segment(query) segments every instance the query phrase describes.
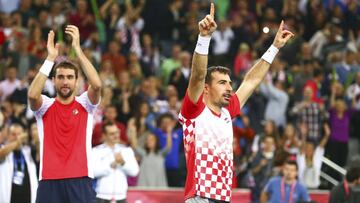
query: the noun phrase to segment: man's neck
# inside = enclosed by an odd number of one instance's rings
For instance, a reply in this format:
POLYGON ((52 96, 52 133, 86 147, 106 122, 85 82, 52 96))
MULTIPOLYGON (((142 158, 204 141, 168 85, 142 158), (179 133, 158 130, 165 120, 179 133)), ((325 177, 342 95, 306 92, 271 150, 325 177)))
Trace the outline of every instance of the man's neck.
POLYGON ((115 143, 109 142, 105 142, 107 146, 113 149, 115 145, 115 143))
POLYGON ((74 100, 74 96, 73 95, 67 98, 63 98, 58 95, 57 95, 56 99, 62 104, 69 104, 74 100))
POLYGON ((289 185, 291 185, 296 182, 296 179, 285 179, 284 177, 284 182, 289 185))
POLYGON ((212 111, 217 114, 220 114, 221 112, 221 107, 220 107, 217 105, 216 105, 208 100, 204 94, 204 102, 208 108, 212 111))

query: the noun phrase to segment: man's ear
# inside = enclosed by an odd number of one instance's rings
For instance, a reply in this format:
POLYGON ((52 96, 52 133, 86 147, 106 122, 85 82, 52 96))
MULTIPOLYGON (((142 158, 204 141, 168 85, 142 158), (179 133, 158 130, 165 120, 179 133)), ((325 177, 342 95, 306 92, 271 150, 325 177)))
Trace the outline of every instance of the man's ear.
POLYGON ((204 88, 204 93, 208 93, 210 88, 209 84, 205 83, 204 88))

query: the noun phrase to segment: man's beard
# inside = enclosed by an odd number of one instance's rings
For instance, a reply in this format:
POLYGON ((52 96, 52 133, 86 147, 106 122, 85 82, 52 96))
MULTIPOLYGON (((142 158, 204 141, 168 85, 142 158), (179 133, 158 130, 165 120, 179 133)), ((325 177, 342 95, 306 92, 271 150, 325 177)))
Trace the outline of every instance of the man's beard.
POLYGON ((66 99, 70 97, 73 93, 74 91, 69 88, 69 89, 68 93, 64 94, 61 90, 61 87, 60 89, 56 89, 56 91, 57 95, 64 99, 66 99))

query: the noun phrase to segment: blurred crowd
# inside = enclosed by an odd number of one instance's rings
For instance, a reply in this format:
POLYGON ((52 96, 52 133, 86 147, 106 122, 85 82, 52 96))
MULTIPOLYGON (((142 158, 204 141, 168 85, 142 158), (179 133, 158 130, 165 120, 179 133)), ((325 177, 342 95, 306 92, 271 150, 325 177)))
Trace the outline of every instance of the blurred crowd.
MULTIPOLYGON (((176 119, 189 81, 191 58, 198 36, 198 22, 209 12, 209 0, 101 0, 97 1, 75 0, 0 0, 0 100, 1 104, 0 119, 0 146, 10 142, 29 145, 32 150, 32 159, 39 163, 38 139, 34 116, 27 106, 27 89, 47 55, 46 47, 47 33, 53 29, 61 48, 60 61, 66 58, 76 61, 74 51, 68 46, 71 42, 64 32, 64 27, 69 24, 78 25, 81 36, 81 44, 87 56, 98 70, 104 86, 101 102, 94 116, 94 126, 92 143, 94 147, 110 139, 102 126, 107 122, 114 122, 119 130, 118 143, 129 146, 134 150, 136 159, 140 166, 139 176, 126 178, 130 186, 173 187, 182 187, 185 183, 186 172, 181 128, 176 119), (22 128, 24 136, 12 137, 13 129, 22 128)), ((213 34, 209 55, 209 65, 220 65, 228 67, 233 71, 231 76, 235 88, 240 84, 244 75, 271 44, 279 23, 283 19, 287 28, 296 35, 279 53, 263 82, 242 110, 242 116, 234 120, 234 187, 251 188, 254 200, 258 200, 261 191, 269 179, 280 172, 280 167, 289 157, 298 162, 298 179, 309 188, 332 188, 331 184, 319 178, 323 170, 336 180, 341 181, 342 175, 322 165, 322 157, 325 156, 340 166, 345 167, 357 160, 350 159, 360 154, 360 2, 356 0, 215 0, 217 29, 213 34)), ((54 97, 55 91, 49 78, 42 93, 54 97)), ((77 94, 81 94, 87 87, 86 77, 80 76, 77 94)))

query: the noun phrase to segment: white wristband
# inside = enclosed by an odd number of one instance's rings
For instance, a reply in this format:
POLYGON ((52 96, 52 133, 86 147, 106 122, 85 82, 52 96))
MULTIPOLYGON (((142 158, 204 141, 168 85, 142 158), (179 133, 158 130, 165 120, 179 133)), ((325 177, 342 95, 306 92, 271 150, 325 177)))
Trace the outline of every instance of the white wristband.
POLYGON ((272 44, 266 52, 265 52, 261 58, 270 64, 271 64, 275 57, 279 51, 280 50, 273 45, 272 44))
POLYGON ((199 35, 198 38, 197 44, 196 45, 195 52, 202 55, 208 55, 210 40, 211 42, 211 37, 204 37, 199 35))
POLYGON ((44 75, 49 76, 54 64, 54 62, 53 61, 45 60, 43 64, 39 70, 39 72, 43 73, 44 75))

